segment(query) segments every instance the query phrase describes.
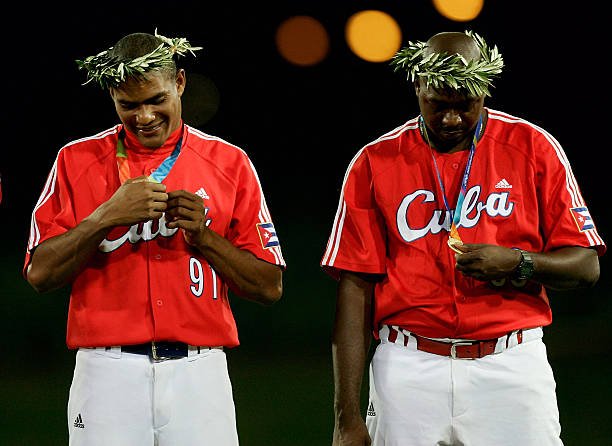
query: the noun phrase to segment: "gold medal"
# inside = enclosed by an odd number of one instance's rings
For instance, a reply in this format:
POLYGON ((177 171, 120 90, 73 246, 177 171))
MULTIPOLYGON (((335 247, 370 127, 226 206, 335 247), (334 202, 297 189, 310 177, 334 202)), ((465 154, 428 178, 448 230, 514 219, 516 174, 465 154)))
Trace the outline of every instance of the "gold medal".
POLYGON ((449 237, 447 241, 448 246, 455 252, 459 254, 460 254, 464 253, 458 247, 463 245, 462 241, 458 239, 453 237, 449 237))
POLYGON ((464 245, 460 237, 456 227, 453 223, 451 226, 449 237, 447 241, 448 246, 455 252, 460 254, 464 252, 457 247, 464 245))

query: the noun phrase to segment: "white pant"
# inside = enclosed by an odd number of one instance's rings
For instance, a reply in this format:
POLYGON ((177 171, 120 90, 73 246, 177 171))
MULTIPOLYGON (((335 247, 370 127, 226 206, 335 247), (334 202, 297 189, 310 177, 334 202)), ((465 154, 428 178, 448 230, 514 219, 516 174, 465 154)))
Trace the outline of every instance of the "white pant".
POLYGON ((153 362, 148 356, 121 352, 118 348, 109 349, 78 349, 68 405, 69 445, 77 446, 234 446, 238 444, 232 388, 228 373, 225 353, 220 349, 203 350, 201 354, 194 354, 184 358, 153 362))
POLYGON ((559 417, 555 392, 556 384, 548 361, 541 328, 526 331, 522 344, 514 346, 500 353, 473 360, 454 359, 416 350, 415 338, 410 338, 406 346, 401 342, 391 343, 382 337, 370 365, 370 399, 366 421, 374 446, 561 446, 559 417))

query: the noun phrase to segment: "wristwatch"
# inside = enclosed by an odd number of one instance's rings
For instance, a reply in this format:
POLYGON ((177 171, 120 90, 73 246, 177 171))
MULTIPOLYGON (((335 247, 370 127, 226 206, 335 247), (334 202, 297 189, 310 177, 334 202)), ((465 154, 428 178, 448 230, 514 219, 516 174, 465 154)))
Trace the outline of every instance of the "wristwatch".
POLYGON ((516 268, 513 275, 513 279, 524 280, 530 279, 534 273, 534 263, 530 253, 526 251, 522 250, 518 248, 512 248, 520 251, 521 255, 521 259, 519 264, 516 268))

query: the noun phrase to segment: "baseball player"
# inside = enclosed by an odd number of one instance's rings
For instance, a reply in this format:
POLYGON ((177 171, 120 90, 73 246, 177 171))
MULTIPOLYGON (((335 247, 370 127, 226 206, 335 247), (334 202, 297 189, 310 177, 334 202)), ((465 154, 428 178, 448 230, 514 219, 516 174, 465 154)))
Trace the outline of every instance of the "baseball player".
POLYGON ((411 42, 391 60, 396 69, 406 70, 415 88, 421 114, 365 146, 352 158, 344 179, 337 212, 321 266, 339 282, 333 338, 333 360, 335 387, 335 416, 333 445, 404 445, 537 446, 562 445, 554 379, 541 336, 552 318, 546 288, 565 290, 591 286, 599 279, 599 258, 607 248, 595 227, 561 144, 545 130, 525 120, 484 106, 493 80, 503 69, 502 55, 473 32, 443 32, 424 42, 411 42), (360 386, 372 335, 377 342, 369 368, 369 400, 364 422, 360 408, 360 386))
POLYGON ((141 446, 238 445, 233 398, 224 349, 240 344, 228 297, 228 288, 243 298, 270 305, 281 297, 284 259, 255 168, 243 150, 219 138, 199 131, 182 121, 181 97, 186 85, 186 72, 176 65, 178 57, 200 50, 183 38, 170 38, 156 34, 128 34, 108 50, 78 62, 87 72, 88 78, 109 91, 121 123, 97 134, 71 142, 60 149, 32 215, 30 236, 23 271, 29 283, 40 293, 71 284, 67 329, 67 347, 78 350, 68 404, 68 422, 70 445, 141 446))

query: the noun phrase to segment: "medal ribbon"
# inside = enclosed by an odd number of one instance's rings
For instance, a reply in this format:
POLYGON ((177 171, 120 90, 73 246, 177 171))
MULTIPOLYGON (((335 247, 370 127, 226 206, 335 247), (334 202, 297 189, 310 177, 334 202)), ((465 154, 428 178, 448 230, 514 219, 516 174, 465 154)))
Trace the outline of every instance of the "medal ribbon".
MULTIPOLYGON (((172 152, 149 177, 150 181, 161 183, 166 178, 173 166, 180 152, 183 138, 181 136, 172 152)), ((131 177, 128 161, 128 156, 126 148, 123 141, 124 138, 123 133, 120 133, 117 145, 117 152, 116 156, 119 175, 121 183, 122 184, 131 177)))
POLYGON ((444 186, 433 151, 434 150, 430 142, 422 115, 419 118, 419 125, 422 133, 425 139, 432 150, 431 152, 434 166, 440 188, 442 192, 443 201, 446 209, 453 217, 450 229, 450 237, 460 240, 457 229, 462 209, 472 164, 479 135, 481 130, 482 122, 482 115, 480 115, 473 137, 469 152, 468 159, 461 183, 461 187, 454 212, 451 211, 444 186))

